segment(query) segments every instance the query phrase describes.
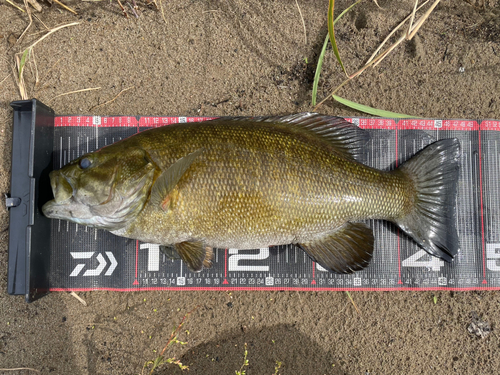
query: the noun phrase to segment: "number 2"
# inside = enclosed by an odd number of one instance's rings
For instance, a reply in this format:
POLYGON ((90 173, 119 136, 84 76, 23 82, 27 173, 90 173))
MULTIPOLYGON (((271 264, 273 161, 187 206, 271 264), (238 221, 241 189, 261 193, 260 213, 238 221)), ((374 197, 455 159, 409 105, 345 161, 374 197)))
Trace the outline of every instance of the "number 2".
POLYGON ((228 263, 228 271, 254 271, 269 272, 269 266, 267 265, 262 266, 250 265, 239 265, 239 260, 261 260, 269 258, 269 248, 260 248, 258 254, 239 254, 239 249, 228 249, 229 256, 228 263))

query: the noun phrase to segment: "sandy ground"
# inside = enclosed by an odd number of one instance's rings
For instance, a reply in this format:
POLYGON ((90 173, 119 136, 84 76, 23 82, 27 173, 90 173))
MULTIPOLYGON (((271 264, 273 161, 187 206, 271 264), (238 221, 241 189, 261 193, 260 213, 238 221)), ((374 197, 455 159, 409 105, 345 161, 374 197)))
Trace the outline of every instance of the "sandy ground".
MULTIPOLYGON (((30 367, 44 374, 139 374, 144 363, 155 358, 169 339, 170 333, 187 312, 200 305, 181 329, 180 339, 188 344, 174 344, 166 353, 190 366, 189 374, 233 374, 243 363, 244 343, 248 343, 248 374, 273 374, 277 361, 283 362, 279 374, 494 374, 500 369, 498 323, 500 319, 500 294, 496 292, 351 292, 360 313, 356 311, 345 293, 267 292, 92 292, 79 294, 88 302, 87 308, 67 293, 53 293, 32 304, 6 294, 8 212, 0 204, 0 368, 30 367), (485 339, 469 333, 467 328, 475 318, 489 323, 493 330, 485 339)), ((2 152, 0 167, 0 193, 9 192, 12 113, 9 103, 20 98, 11 69, 15 53, 23 50, 48 27, 79 20, 80 24, 51 35, 36 47, 35 55, 40 83, 34 86, 34 65, 28 65, 26 73, 29 96, 42 100, 59 114, 226 115, 259 115, 282 114, 311 110, 310 99, 314 70, 326 31, 327 0, 299 0, 307 32, 307 42, 294 0, 171 0, 164 3, 165 22, 158 11, 139 2, 140 17, 123 18, 116 4, 105 1, 95 3, 66 1, 78 11, 77 16, 46 4, 21 44, 14 43, 28 24, 28 17, 3 1, 0 5, 0 141, 2 152), (97 90, 53 98, 60 93, 100 86, 97 90), (134 87, 109 104, 95 108, 131 86, 134 87)), ((498 1, 443 0, 414 40, 401 47, 380 65, 343 88, 339 95, 367 105, 423 117, 500 119, 500 6, 498 1)), ((360 66, 392 28, 411 11, 412 1, 378 1, 383 10, 368 1, 361 3, 338 24, 337 37, 342 56, 350 72, 360 66)), ((319 97, 323 97, 344 79, 330 48, 325 59, 319 97)), ((321 112, 338 115, 356 114, 347 108, 329 101, 321 108, 321 112)), ((174 366, 164 366, 159 373, 178 374, 182 372, 174 366)), ((349 1, 337 1, 337 11, 347 8, 349 1)), ((7 373, 31 373, 27 369, 7 373)))

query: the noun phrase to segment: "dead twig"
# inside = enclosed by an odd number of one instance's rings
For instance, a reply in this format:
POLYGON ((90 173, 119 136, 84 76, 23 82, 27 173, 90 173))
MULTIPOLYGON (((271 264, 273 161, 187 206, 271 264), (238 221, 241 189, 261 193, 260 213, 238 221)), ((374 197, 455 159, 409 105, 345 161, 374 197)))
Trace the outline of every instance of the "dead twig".
POLYGON ((117 0, 117 2, 119 5, 122 11, 126 18, 128 18, 128 15, 120 0, 117 0))

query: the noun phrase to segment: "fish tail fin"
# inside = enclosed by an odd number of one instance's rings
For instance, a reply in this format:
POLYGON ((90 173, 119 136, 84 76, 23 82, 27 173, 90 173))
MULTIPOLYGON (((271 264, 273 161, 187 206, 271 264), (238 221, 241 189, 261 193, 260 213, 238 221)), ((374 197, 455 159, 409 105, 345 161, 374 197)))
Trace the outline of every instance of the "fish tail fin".
POLYGON ((460 144, 457 139, 444 139, 428 146, 406 162, 397 170, 406 173, 414 183, 415 193, 414 202, 410 210, 403 216, 393 220, 425 250, 430 254, 450 262, 459 251, 459 242, 456 227, 456 200, 459 172, 460 144))

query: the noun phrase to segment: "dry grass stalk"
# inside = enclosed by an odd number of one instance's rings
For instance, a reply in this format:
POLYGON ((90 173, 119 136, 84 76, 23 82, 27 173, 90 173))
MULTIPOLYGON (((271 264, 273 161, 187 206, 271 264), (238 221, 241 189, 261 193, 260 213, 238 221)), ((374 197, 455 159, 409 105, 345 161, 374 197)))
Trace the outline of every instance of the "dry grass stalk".
POLYGON ((17 40, 17 42, 21 41, 25 34, 31 26, 32 25, 32 21, 31 12, 29 8, 27 0, 24 0, 25 8, 28 15, 29 20, 29 24, 28 25, 25 29, 21 35, 17 40))
MULTIPOLYGON (((48 70, 40 81, 41 82, 45 81, 45 80, 52 71, 58 64, 63 58, 59 58, 53 66, 48 70)), ((37 88, 35 83, 35 85, 35 91, 37 88)))
MULTIPOLYGON (((50 29, 36 14, 32 15, 45 27, 46 31, 49 31, 50 29)), ((42 32, 44 32, 43 30, 42 32)))
POLYGON ((85 300, 84 300, 74 292, 72 290, 69 294, 75 298, 81 303, 85 306, 87 306, 87 304, 85 300))
MULTIPOLYGON (((413 18, 412 16, 412 21, 410 22, 410 26, 407 33, 406 38, 407 40, 411 40, 418 31, 422 25, 427 19, 438 4, 439 4, 440 0, 436 0, 431 6, 417 22, 414 26, 412 26, 413 22, 413 18)), ((416 6, 418 2, 418 0, 417 0, 415 5, 414 12, 415 14, 416 10, 416 6)))
MULTIPOLYGON (((79 22, 75 22, 73 23, 65 24, 58 27, 52 29, 46 34, 37 40, 22 52, 15 55, 15 59, 17 70, 16 79, 21 97, 23 100, 27 100, 28 98, 24 76, 24 68, 29 59, 34 47, 43 40, 50 35, 55 32, 63 28, 79 24, 79 22)), ((29 16, 30 20, 30 24, 25 30, 23 34, 27 31, 32 22, 30 12, 27 8, 27 12, 29 16)), ((36 75, 38 80, 38 72, 36 75)), ((27 0, 24 0, 27 7, 26 2, 27 0)))
POLYGON ((93 88, 89 88, 72 91, 60 94, 59 94, 55 96, 48 100, 53 100, 58 97, 72 94, 84 92, 88 91, 97 90, 101 89, 101 87, 97 87, 93 88))
POLYGON ((39 373, 40 371, 36 369, 25 367, 22 367, 18 368, 0 368, 0 371, 33 371, 39 373))
POLYGON ((79 22, 75 22, 67 24, 66 24, 50 29, 50 31, 42 37, 36 41, 29 47, 27 48, 32 48, 36 46, 36 45, 47 37, 55 32, 59 31, 60 29, 65 28, 71 26, 79 25, 81 23, 79 22))
POLYGON ((299 5, 298 0, 295 0, 299 13, 302 23, 304 31, 304 37, 305 43, 307 46, 307 32, 305 22, 302 14, 301 9, 299 5))
POLYGON ((23 74, 24 70, 25 60, 23 62, 23 59, 19 57, 19 53, 15 55, 15 60, 18 73, 19 74, 15 74, 16 80, 18 87, 20 93, 21 99, 26 100, 28 99, 28 97, 24 80, 24 76, 23 74))
POLYGON ((411 15, 406 18, 396 27, 382 43, 381 45, 370 58, 366 64, 358 71, 348 77, 348 79, 343 82, 337 87, 330 94, 314 107, 313 111, 317 111, 319 107, 342 87, 347 83, 364 72, 368 68, 377 65, 398 46, 405 40, 411 40, 415 35, 427 19, 438 4, 439 4, 440 0, 436 0, 428 10, 419 18, 417 22, 413 26, 413 21, 416 11, 426 4, 429 0, 425 1, 421 6, 417 8, 418 0, 416 0, 414 8, 411 15), (394 43, 377 57, 375 60, 374 57, 380 50, 394 32, 402 26, 410 18, 410 24, 407 31, 394 43))
POLYGON ((7 4, 8 3, 19 10, 24 13, 25 11, 25 10, 21 8, 10 0, 6 0, 7 4))
POLYGON ((123 93, 136 87, 134 86, 127 88, 122 90, 112 99, 104 103, 103 103, 91 108, 91 110, 95 110, 95 109, 100 107, 111 103, 114 101, 123 93))
MULTIPOLYGON (((160 1, 160 8, 162 17, 166 25, 167 24, 168 24, 165 17, 163 8, 161 0, 160 1)), ((155 3, 156 5, 156 2, 155 3)))
POLYGON ((35 0, 27 0, 28 2, 36 11, 41 12, 42 12, 42 8, 40 4, 35 0))
POLYGON ((53 0, 55 3, 72 13, 76 15, 79 14, 71 8, 67 6, 63 3, 58 0, 53 0))
POLYGON ((8 78, 12 75, 10 74, 8 74, 4 79, 0 81, 0 86, 4 81, 8 80, 6 79, 8 78))
MULTIPOLYGON (((367 64, 374 59, 378 52, 382 49, 385 44, 390 38, 400 27, 404 25, 413 14, 413 11, 412 14, 406 17, 399 25, 394 28, 379 46, 370 57, 367 62, 367 64)), ((420 5, 417 9, 417 11, 427 4, 430 0, 426 0, 425 2, 420 5)))
POLYGON ((133 6, 127 1, 127 5, 131 8, 131 10, 136 18, 139 18, 139 16, 136 11, 137 7, 136 5, 135 7, 133 6))

